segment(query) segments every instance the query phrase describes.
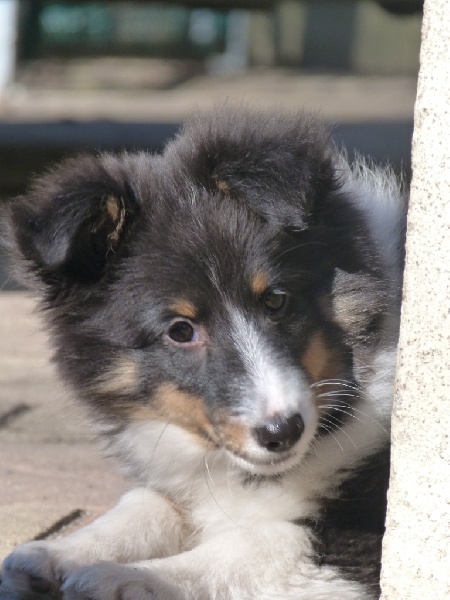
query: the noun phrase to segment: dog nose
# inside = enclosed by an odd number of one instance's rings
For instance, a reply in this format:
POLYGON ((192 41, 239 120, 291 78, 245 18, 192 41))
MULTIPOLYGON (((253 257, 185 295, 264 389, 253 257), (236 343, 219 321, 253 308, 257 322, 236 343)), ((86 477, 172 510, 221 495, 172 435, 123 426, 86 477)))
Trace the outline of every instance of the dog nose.
POLYGON ((271 452, 279 452, 286 451, 293 447, 295 443, 299 440, 303 433, 304 429, 304 422, 302 416, 297 413, 287 418, 283 418, 277 417, 269 421, 263 426, 255 428, 253 431, 254 436, 260 445, 271 452))

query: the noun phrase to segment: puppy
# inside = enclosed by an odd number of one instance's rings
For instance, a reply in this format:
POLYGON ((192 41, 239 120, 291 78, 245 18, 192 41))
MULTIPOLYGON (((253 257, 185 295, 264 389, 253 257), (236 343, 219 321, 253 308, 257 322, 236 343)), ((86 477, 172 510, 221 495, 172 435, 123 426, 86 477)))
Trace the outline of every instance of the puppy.
POLYGON ((379 596, 378 579, 388 476, 388 442, 400 301, 405 203, 402 190, 389 172, 369 168, 361 161, 352 166, 330 143, 327 129, 311 116, 269 114, 241 108, 222 107, 192 119, 161 155, 137 154, 86 156, 69 160, 36 182, 29 194, 8 205, 3 234, 22 278, 37 288, 46 311, 60 374, 90 409, 93 424, 108 454, 118 457, 135 486, 115 508, 90 525, 60 540, 32 542, 17 548, 4 562, 3 577, 13 589, 38 592, 66 600, 248 600, 368 600, 379 596))

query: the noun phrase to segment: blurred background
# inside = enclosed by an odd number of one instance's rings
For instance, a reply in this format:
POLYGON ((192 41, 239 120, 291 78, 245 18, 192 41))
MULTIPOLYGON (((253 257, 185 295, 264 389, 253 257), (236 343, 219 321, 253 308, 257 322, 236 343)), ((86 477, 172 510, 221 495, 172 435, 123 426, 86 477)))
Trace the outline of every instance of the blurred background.
MULTIPOLYGON (((191 112, 225 100, 250 102, 260 106, 276 106, 280 111, 304 107, 318 112, 332 124, 335 143, 392 165, 409 177, 413 113, 419 58, 422 0, 181 0, 177 2, 113 1, 0 0, 0 201, 24 191, 32 178, 62 157, 85 151, 136 149, 159 150, 191 112)), ((0 274, 0 290, 11 284, 0 274)))

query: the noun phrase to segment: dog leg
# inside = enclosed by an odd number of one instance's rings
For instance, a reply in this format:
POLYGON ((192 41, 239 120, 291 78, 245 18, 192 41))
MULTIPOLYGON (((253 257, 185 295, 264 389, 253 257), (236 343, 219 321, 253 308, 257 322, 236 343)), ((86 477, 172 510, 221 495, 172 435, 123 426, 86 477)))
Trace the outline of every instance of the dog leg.
POLYGON ((86 527, 58 540, 30 542, 19 547, 8 556, 3 565, 3 578, 5 585, 17 590, 42 592, 48 594, 57 594, 61 583, 65 581, 69 574, 83 566, 90 565, 103 560, 112 560, 120 562, 127 562, 171 555, 180 552, 182 533, 181 516, 170 502, 158 494, 148 489, 138 488, 124 495, 118 505, 86 527))
POLYGON ((304 529, 289 523, 272 523, 225 532, 202 543, 194 549, 172 557, 123 565, 107 562, 79 570, 69 577, 62 588, 64 600, 176 600, 325 600, 373 600, 372 596, 359 584, 343 579, 337 571, 328 567, 319 567, 314 564, 309 533, 304 529))

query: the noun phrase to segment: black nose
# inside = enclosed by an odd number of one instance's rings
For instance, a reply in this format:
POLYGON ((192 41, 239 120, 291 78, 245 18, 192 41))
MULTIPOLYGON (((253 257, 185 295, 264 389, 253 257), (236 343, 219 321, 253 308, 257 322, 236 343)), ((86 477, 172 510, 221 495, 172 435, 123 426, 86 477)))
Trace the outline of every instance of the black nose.
POLYGON ((253 431, 254 436, 260 445, 271 452, 280 452, 289 450, 302 436, 304 429, 304 423, 301 415, 297 413, 287 418, 283 418, 277 417, 268 422, 263 426, 255 428, 253 431))

